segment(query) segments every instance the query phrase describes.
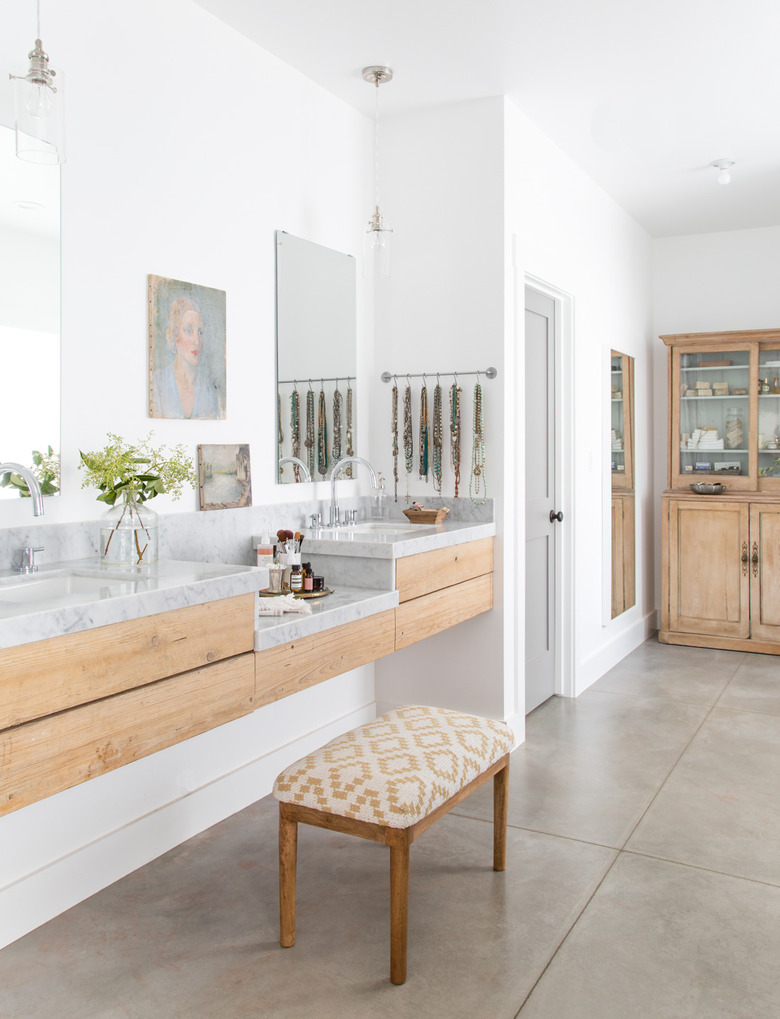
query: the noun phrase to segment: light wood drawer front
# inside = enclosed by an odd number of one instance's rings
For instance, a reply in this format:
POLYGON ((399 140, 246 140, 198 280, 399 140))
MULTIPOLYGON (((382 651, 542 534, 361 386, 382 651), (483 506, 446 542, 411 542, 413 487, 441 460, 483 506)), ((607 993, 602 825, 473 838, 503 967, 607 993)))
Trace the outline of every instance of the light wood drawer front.
POLYGON ((396 650, 400 649, 491 609, 493 605, 492 574, 488 574, 405 603, 396 609, 396 650))
POLYGON ((486 538, 398 559, 396 563, 396 585, 401 603, 485 574, 493 572, 493 538, 486 538))
POLYGON ((387 611, 273 648, 256 653, 256 707, 260 707, 390 654, 394 651, 395 625, 395 609, 387 611))
POLYGON ((247 594, 63 636, 0 651, 0 729, 18 724, 250 651, 254 645, 254 594, 247 594))
POLYGON ((232 659, 163 680, 10 729, 0 733, 0 815, 9 812, 127 764, 251 712, 254 708, 254 653, 248 653, 232 659))

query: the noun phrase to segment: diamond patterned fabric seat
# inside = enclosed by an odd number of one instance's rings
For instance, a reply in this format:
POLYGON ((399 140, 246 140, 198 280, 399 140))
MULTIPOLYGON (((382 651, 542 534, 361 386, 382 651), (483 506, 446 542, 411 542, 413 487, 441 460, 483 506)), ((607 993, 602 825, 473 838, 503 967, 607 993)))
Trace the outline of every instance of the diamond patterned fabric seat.
POLYGON ((441 708, 414 705, 398 708, 337 738, 286 768, 276 779, 273 791, 279 801, 394 828, 408 828, 433 812, 511 750, 515 739, 509 726, 493 720, 441 708))

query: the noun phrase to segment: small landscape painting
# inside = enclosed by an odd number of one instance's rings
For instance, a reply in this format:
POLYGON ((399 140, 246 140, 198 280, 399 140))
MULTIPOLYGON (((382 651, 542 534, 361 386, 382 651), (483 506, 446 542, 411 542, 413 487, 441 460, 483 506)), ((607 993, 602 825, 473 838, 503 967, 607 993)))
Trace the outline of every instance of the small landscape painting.
POLYGON ((247 507, 252 505, 250 455, 248 444, 211 444, 198 446, 198 458, 200 510, 208 510, 247 507))
POLYGON ((224 291, 153 275, 148 276, 150 418, 199 419, 224 419, 226 415, 226 295, 224 291))

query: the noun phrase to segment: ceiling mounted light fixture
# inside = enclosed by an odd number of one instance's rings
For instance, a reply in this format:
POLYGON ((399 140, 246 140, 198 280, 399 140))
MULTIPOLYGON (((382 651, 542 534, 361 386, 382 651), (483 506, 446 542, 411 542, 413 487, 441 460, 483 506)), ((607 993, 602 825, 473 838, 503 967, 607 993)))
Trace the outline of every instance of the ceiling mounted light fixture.
POLYGON ((36 0, 37 26, 37 35, 34 48, 28 54, 29 68, 20 70, 18 74, 10 73, 9 78, 14 81, 16 154, 21 160, 41 164, 55 164, 65 162, 62 79, 58 77, 56 87, 53 80, 58 74, 49 65, 49 58, 42 48, 40 24, 40 0, 36 0))
POLYGON ((711 166, 719 170, 717 182, 722 185, 728 185, 731 181, 730 169, 735 163, 734 159, 726 158, 720 158, 711 162, 711 166))
POLYGON ((362 69, 363 80, 375 86, 374 149, 374 162, 375 208, 366 232, 365 243, 364 272, 366 276, 377 275, 390 277, 390 242, 392 230, 388 224, 384 222, 380 210, 379 198, 380 160, 379 107, 379 86, 393 79, 393 70, 385 66, 374 65, 362 69))

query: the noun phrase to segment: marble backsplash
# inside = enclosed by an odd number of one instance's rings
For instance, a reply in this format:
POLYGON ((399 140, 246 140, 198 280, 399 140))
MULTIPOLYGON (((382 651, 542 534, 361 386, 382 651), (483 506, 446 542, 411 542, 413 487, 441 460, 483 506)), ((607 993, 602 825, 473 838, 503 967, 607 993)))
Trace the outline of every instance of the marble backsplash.
MULTIPOLYGON (((160 559, 255 565, 255 554, 252 547, 252 536, 268 531, 272 536, 281 527, 296 530, 308 527, 311 514, 321 512, 327 519, 328 504, 320 499, 233 509, 160 515, 160 559)), ((99 519, 70 523, 33 523, 29 525, 0 529, 0 569, 7 569, 18 562, 20 549, 27 545, 44 548, 36 557, 41 564, 97 556, 99 549, 99 519)), ((431 508, 450 506, 450 521, 476 522, 493 521, 493 499, 478 507, 468 499, 443 499, 430 493, 423 492, 411 498, 431 508)), ((369 518, 371 498, 364 496, 346 498, 342 496, 339 501, 341 510, 358 508, 359 518, 369 518)), ((388 503, 390 519, 406 520, 401 514, 407 502, 399 496, 397 505, 389 494, 388 503)))

